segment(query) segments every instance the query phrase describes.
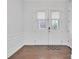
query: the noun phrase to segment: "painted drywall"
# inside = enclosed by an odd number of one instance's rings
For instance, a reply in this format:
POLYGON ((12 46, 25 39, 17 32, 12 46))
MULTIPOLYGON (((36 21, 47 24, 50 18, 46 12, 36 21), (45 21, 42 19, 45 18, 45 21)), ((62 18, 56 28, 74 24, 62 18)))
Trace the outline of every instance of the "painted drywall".
POLYGON ((10 35, 14 35, 12 34, 23 32, 24 28, 23 27, 23 0, 10 0, 6 1, 8 2, 8 7, 7 5, 8 12, 7 16, 8 14, 8 37, 10 35))
POLYGON ((68 30, 69 30, 68 25, 69 27, 68 21, 72 20, 68 17, 69 15, 69 11, 68 13, 69 7, 68 9, 70 3, 69 0, 52 0, 50 1, 46 0, 48 1, 42 0, 44 1, 39 0, 35 1, 37 0, 30 1, 32 0, 25 0, 24 5, 24 25, 25 23, 24 28, 25 39, 23 40, 25 40, 25 44, 28 45, 43 45, 41 44, 45 45, 49 44, 52 45, 50 44, 57 45, 67 45, 71 47, 71 42, 70 44, 71 40, 68 30), (60 28, 56 31, 51 30, 51 31, 48 35, 48 30, 39 30, 38 26, 36 25, 38 25, 36 17, 36 12, 40 11, 44 11, 47 12, 48 10, 52 11, 53 10, 57 10, 61 13, 60 22, 60 28))
POLYGON ((24 36, 24 33, 23 35, 24 29, 24 25, 23 20, 24 22, 23 15, 23 6, 24 8, 23 4, 24 4, 23 0, 7 0, 7 5, 8 3, 7 8, 8 10, 7 13, 8 16, 7 21, 8 32, 7 30, 8 39, 7 37, 8 42, 7 40, 8 46, 8 50, 7 48, 8 52, 8 58, 10 56, 19 48, 24 44, 24 38, 23 40, 24 36))

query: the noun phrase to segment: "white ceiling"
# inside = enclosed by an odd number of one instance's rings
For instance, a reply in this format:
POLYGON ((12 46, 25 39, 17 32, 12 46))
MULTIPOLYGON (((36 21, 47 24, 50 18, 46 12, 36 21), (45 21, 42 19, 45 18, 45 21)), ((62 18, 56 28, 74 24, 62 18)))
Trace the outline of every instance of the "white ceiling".
POLYGON ((68 1, 66 0, 23 0, 26 1, 68 1))
POLYGON ((72 2, 72 0, 23 0, 27 2, 27 1, 32 2, 36 1, 45 2, 72 2))

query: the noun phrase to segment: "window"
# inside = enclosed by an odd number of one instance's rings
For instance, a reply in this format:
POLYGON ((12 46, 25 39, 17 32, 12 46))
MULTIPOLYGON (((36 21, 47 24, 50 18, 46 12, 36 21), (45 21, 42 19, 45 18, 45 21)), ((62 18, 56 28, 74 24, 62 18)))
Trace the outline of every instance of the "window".
POLYGON ((52 26, 53 30, 54 30, 58 29, 59 25, 59 23, 60 13, 56 11, 53 11, 51 15, 52 21, 52 26))
POLYGON ((59 23, 59 21, 57 20, 52 20, 52 26, 53 30, 54 30, 58 29, 59 23))
POLYGON ((37 19, 45 19, 46 17, 45 16, 45 12, 38 12, 37 15, 37 19))
POLYGON ((59 19, 60 17, 60 13, 56 11, 55 11, 51 13, 51 18, 54 19, 59 19))
MULTIPOLYGON (((51 12, 51 17, 50 15, 51 19, 49 17, 49 21, 47 18, 46 20, 46 13, 43 11, 39 11, 38 13, 37 11, 37 15, 38 25, 39 29, 48 29, 48 25, 49 26, 52 28, 54 29, 52 30, 54 30, 58 29, 59 25, 59 23, 60 13, 57 11, 55 11, 51 12), (50 21, 50 24, 49 23, 50 21), (50 25, 51 24, 51 27, 50 25)), ((48 14, 49 14, 49 13, 48 12, 48 14)))
POLYGON ((44 12, 37 12, 37 17, 39 29, 46 29, 47 27, 47 26, 46 13, 44 12))

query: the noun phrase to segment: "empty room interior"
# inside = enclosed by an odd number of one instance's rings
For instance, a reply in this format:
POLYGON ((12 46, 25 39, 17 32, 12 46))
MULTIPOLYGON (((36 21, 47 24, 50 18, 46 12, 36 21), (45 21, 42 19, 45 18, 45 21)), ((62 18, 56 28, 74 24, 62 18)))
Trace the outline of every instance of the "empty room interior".
POLYGON ((7 17, 8 15, 7 20, 7 58, 10 59, 72 59, 72 53, 71 55, 72 51, 72 1, 70 0, 7 0, 7 17))

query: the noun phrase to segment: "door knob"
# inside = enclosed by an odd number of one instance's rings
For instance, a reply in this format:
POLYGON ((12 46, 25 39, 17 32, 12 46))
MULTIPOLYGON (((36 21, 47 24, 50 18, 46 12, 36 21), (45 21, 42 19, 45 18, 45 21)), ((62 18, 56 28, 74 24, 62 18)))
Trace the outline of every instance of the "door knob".
POLYGON ((50 27, 48 27, 48 32, 50 32, 50 27))
POLYGON ((50 30, 50 27, 48 27, 48 30, 50 30))

